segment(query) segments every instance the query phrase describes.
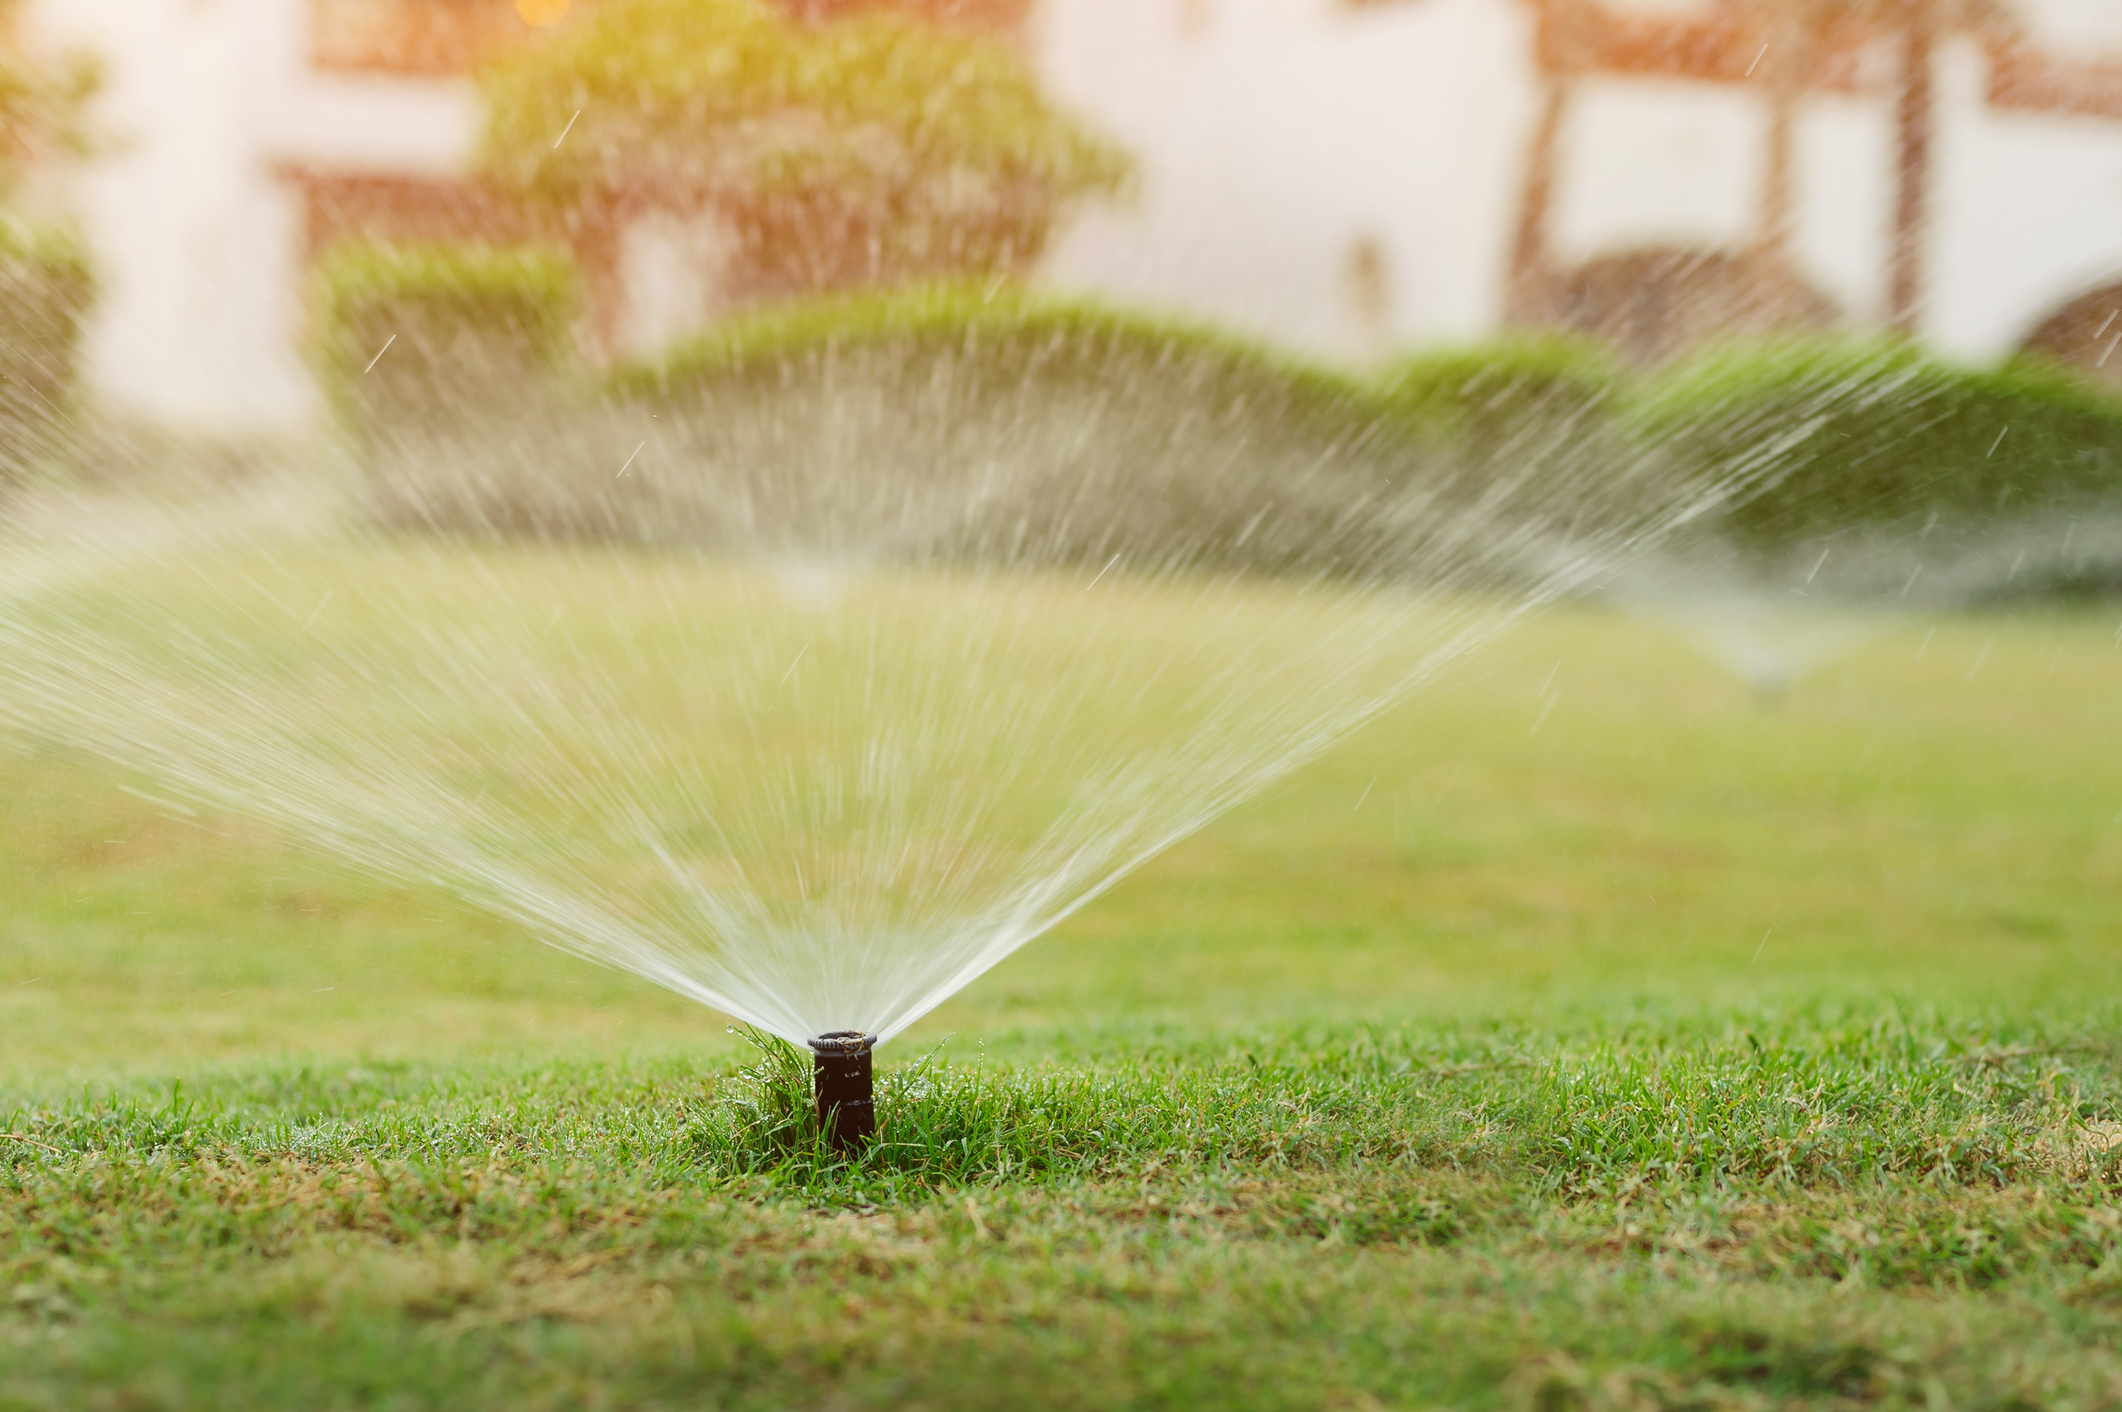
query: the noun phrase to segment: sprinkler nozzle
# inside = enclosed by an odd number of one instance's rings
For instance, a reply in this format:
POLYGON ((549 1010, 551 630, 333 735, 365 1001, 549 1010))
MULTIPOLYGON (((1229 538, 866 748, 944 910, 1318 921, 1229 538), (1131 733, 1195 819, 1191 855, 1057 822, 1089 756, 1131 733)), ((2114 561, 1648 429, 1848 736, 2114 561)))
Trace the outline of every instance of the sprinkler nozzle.
POLYGON ((834 1149, 847 1152, 867 1141, 876 1131, 873 1097, 872 1053, 875 1037, 859 1031, 841 1031, 821 1035, 807 1042, 815 1055, 814 1090, 818 1122, 834 1149))

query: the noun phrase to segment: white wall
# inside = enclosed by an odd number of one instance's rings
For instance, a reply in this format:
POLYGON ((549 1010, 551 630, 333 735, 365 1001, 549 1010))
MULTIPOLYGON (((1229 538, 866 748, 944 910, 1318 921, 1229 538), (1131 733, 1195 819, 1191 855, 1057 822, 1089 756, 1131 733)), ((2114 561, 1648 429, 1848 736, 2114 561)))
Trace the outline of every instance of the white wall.
POLYGON ((1875 98, 1827 97, 1807 101, 1796 117, 1793 136, 1796 200, 1793 258, 1802 275, 1849 316, 1873 324, 1885 318, 1894 200, 1893 171, 1896 160, 1891 119, 1884 102, 1875 98))
POLYGON ((1568 264, 1651 245, 1674 245, 1731 249, 1743 244, 1754 230, 1763 171, 1765 115, 1752 94, 1723 86, 1669 81, 1594 78, 1575 84, 1560 144, 1560 170, 1549 237, 1554 252, 1568 264))
POLYGON ((2122 56, 2122 7, 2113 0, 2012 0, 2012 12, 2044 43, 2057 52, 2082 58, 2122 56))
MULTIPOLYGON (((1133 210, 1087 218, 1061 242, 1050 268, 1056 280, 1199 311, 1332 352, 1369 351, 1341 280, 1350 240, 1372 232, 1387 249, 1397 297, 1390 331, 1401 342, 1469 336, 1494 327, 1532 110, 1526 7, 1515 0, 1433 0, 1348 13, 1323 0, 1046 0, 1038 49, 1053 86, 1143 156, 1146 193, 1133 210)), ((1971 42, 1941 56, 1926 331, 1940 346, 1970 357, 2004 353, 2071 294, 2122 277, 2122 122, 2001 112, 1985 103, 1986 60, 1971 42)), ((1599 77, 1578 84, 1564 129, 1550 240, 1571 263, 1661 243, 1738 250, 1753 234, 1764 167, 1765 104, 1760 90, 1704 83, 1599 77)), ((1813 96, 1796 121, 1796 259, 1802 274, 1855 318, 1876 322, 1885 310, 1896 154, 1887 97, 1813 96)), ((2122 1, 2017 0, 2032 35, 2066 58, 2122 57, 2122 1)), ((1685 13, 1702 0, 1627 0, 1632 8, 1685 13)))
POLYGON ((242 376, 242 349, 228 318, 228 283, 242 274, 249 142, 246 107, 237 83, 246 45, 237 5, 192 6, 177 0, 112 0, 94 7, 44 0, 25 17, 32 42, 95 51, 106 65, 107 87, 94 116, 107 153, 78 177, 70 194, 95 251, 105 293, 87 348, 89 374, 107 395, 175 422, 212 417, 231 380, 242 376))
POLYGON ((1970 46, 1956 46, 1941 66, 1944 120, 1940 135, 1943 154, 1929 269, 1931 298, 1925 328, 1944 348, 1976 356, 2018 345, 2046 315, 2080 292, 2122 280, 2122 123, 2091 118, 2008 113, 1982 106, 1986 60, 1970 46))
POLYGON ((375 80, 320 80, 307 72, 306 5, 287 0, 31 0, 24 29, 32 43, 98 53, 108 76, 94 118, 108 150, 72 180, 69 199, 91 239, 105 290, 86 348, 89 376, 107 399, 174 425, 234 429, 298 427, 315 407, 315 393, 300 361, 302 212, 298 198, 274 175, 277 164, 293 160, 443 173, 462 163, 472 136, 472 101, 461 85, 375 80))
POLYGON ((1512 60, 1524 42, 1525 17, 1507 0, 1449 0, 1355 12, 1314 0, 1050 0, 1041 9, 1034 50, 1055 93, 1122 140, 1142 161, 1141 192, 1131 209, 1089 214, 1058 242, 1047 271, 1054 282, 1209 315, 1322 350, 1356 357, 1378 350, 1347 284, 1354 242, 1371 238, 1384 250, 1391 299, 1385 331, 1391 341, 1471 335, 1499 315, 1510 189, 1533 105, 1529 85, 1512 60))

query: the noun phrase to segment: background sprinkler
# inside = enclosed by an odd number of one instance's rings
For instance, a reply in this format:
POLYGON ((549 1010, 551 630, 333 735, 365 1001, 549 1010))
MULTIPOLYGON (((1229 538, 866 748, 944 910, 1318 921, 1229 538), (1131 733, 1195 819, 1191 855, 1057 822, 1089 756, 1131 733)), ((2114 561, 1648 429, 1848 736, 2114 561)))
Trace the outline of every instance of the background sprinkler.
POLYGON ((807 1042, 815 1054, 814 1089, 818 1122, 835 1150, 850 1151, 868 1140, 876 1130, 873 1102, 872 1056, 875 1037, 859 1031, 839 1031, 821 1035, 807 1042))

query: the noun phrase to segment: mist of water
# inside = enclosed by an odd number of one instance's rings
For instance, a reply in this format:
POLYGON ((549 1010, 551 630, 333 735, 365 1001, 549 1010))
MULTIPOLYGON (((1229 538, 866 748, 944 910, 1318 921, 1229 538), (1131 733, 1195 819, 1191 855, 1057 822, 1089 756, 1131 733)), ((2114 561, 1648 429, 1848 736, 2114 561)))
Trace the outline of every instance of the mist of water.
POLYGON ((1652 449, 1591 451, 1562 435, 1480 468, 1393 460, 1363 438, 1306 442, 1122 380, 974 405, 947 368, 920 385, 793 379, 793 400, 758 399, 745 418, 668 399, 535 423, 466 418, 447 435, 401 446, 366 484, 333 483, 311 467, 209 494, 141 486, 45 492, 12 507, 0 593, 0 707, 17 738, 104 757, 182 807, 240 811, 389 877, 443 889, 553 945, 628 970, 791 1040, 845 1028, 891 1037, 1163 849, 1407 699, 1523 615, 1610 572, 1776 474, 1777 444, 1705 481, 1673 477, 1652 449))
POLYGON ((1790 693, 1804 678, 1917 617, 2084 586, 2105 586, 2122 577, 2122 520, 2104 511, 1945 523, 1930 515, 1806 539, 1769 553, 1747 553, 1713 534, 1677 537, 1601 576, 1599 596, 1623 610, 1663 626, 1769 701, 1790 693))

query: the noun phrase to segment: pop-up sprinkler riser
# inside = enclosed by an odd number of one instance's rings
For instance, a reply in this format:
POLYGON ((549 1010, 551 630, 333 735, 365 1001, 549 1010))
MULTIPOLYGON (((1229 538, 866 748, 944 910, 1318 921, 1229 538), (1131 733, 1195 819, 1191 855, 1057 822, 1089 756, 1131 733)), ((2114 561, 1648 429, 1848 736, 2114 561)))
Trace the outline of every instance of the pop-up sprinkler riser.
POLYGON ((835 1150, 849 1151, 866 1142, 875 1132, 872 1059, 875 1037, 859 1031, 837 1031, 818 1036, 808 1042, 815 1055, 814 1078, 815 1105, 819 1123, 835 1150))

